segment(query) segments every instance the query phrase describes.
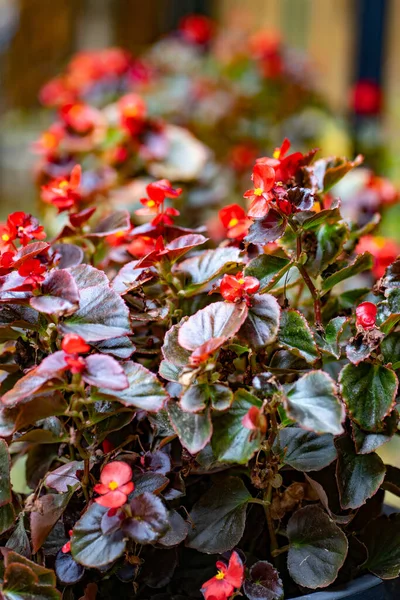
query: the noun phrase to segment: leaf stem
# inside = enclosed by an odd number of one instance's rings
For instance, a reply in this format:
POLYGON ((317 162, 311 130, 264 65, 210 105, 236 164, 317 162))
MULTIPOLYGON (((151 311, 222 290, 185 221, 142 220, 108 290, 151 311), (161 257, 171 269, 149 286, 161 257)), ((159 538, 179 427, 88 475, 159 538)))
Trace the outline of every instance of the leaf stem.
POLYGON ((319 293, 309 275, 304 265, 300 262, 302 251, 302 232, 293 221, 290 221, 291 228, 297 237, 296 242, 296 250, 297 260, 296 265, 313 299, 314 303, 314 307, 315 323, 317 327, 322 327, 321 303, 319 293))

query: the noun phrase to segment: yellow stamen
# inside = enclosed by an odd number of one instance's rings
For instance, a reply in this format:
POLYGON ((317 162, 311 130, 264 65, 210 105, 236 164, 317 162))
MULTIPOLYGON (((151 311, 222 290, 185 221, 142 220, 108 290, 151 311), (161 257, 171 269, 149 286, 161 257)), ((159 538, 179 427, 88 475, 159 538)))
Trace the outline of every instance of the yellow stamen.
POLYGON ((384 237, 382 236, 376 236, 374 240, 376 244, 376 246, 380 249, 382 249, 385 245, 386 241, 384 237))
POLYGON ((1 235, 3 241, 6 242, 8 242, 10 240, 10 236, 8 234, 4 233, 3 235, 2 233, 2 237, 1 235))
POLYGON ((116 490, 118 487, 118 483, 114 481, 111 481, 108 485, 109 489, 112 491, 116 490))
POLYGON ((125 233, 125 231, 119 231, 115 233, 115 236, 118 238, 123 237, 125 233))
POLYGON ((218 571, 217 575, 214 577, 218 580, 221 580, 225 578, 225 573, 221 571, 218 571))
POLYGON ((155 205, 156 204, 155 201, 151 200, 148 200, 147 205, 148 207, 153 208, 155 205))
POLYGON ((237 281, 242 285, 245 283, 245 280, 242 278, 237 281))
POLYGON ((59 188, 64 189, 66 189, 67 188, 69 184, 67 180, 64 180, 59 183, 59 188))
POLYGON ((278 159, 280 158, 280 149, 276 149, 273 153, 273 158, 278 159))
POLYGON ((229 221, 228 226, 229 227, 233 227, 237 225, 239 221, 237 218, 233 218, 229 221))
POLYGON ((254 191, 254 195, 259 196, 260 196, 264 193, 263 192, 262 188, 255 188, 254 191))
POLYGON ((279 181, 275 183, 275 185, 280 187, 283 186, 283 182, 281 181, 279 181))

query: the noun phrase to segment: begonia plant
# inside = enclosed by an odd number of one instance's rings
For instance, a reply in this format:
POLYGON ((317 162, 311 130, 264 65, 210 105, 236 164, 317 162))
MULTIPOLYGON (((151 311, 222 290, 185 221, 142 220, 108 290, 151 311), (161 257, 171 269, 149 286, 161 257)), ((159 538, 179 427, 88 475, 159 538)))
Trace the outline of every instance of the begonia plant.
MULTIPOLYGON (((65 218, 59 234, 50 239, 36 217, 15 211, 0 228, 0 324, 1 346, 0 475, 1 597, 10 600, 26 598, 136 598, 140 600, 229 599, 240 596, 250 599, 277 600, 346 582, 368 571, 385 580, 397 577, 400 570, 400 518, 381 515, 385 489, 400 495, 400 470, 384 464, 377 450, 397 434, 400 301, 400 263, 398 258, 378 273, 372 253, 358 251, 365 235, 371 235, 378 219, 362 225, 342 219, 340 198, 333 197, 332 187, 363 159, 317 158, 316 152, 291 152, 287 139, 271 156, 258 158, 241 206, 229 203, 218 213, 224 237, 218 244, 201 231, 187 228, 174 203, 184 204, 186 190, 162 178, 148 183, 136 215, 95 202, 86 204, 81 181, 85 179, 85 163, 42 183, 43 208, 55 207, 65 218)), ((131 97, 124 107, 130 137, 143 125, 142 103, 131 97)), ((71 114, 80 142, 95 134, 92 114, 71 114)), ((66 121, 62 139, 72 134, 66 121)))

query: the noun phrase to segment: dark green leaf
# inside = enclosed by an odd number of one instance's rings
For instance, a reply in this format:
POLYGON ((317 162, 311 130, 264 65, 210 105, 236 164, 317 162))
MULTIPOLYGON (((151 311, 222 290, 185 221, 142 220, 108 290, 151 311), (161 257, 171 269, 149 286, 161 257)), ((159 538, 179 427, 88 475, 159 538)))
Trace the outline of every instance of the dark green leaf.
POLYGON ((290 546, 288 554, 288 567, 290 575, 297 584, 312 589, 326 587, 334 581, 347 556, 348 544, 346 536, 327 514, 318 506, 309 505, 295 512, 288 522, 287 530, 290 546))
POLYGON ((383 339, 381 343, 381 350, 386 364, 392 364, 393 369, 400 368, 400 332, 393 332, 383 339))
POLYGON ((103 507, 96 503, 92 503, 74 527, 71 542, 71 549, 72 557, 79 563, 86 567, 97 568, 107 565, 113 562, 123 554, 126 544, 123 533, 119 530, 109 535, 103 535, 101 527, 101 521, 103 516, 108 512, 107 508, 103 507))
POLYGON ((0 506, 0 535, 7 531, 12 527, 14 523, 16 518, 14 509, 12 504, 11 503, 0 506))
POLYGON ((337 454, 332 435, 328 434, 318 435, 312 432, 308 432, 298 427, 287 427, 279 431, 273 448, 275 453, 278 453, 284 463, 299 471, 307 472, 320 470, 332 463, 336 459, 337 454))
POLYGON ((350 437, 344 436, 335 441, 338 451, 338 458, 336 474, 342 510, 358 508, 377 492, 385 477, 385 467, 381 459, 376 453, 372 453, 363 455, 356 453, 353 443, 350 437))
POLYGON ((1 596, 6 600, 61 600, 61 594, 55 588, 56 582, 54 572, 39 565, 10 551, 3 550, 5 566, 4 580, 1 588, 1 596))
POLYGON ((218 416, 213 417, 213 427, 212 446, 214 455, 217 461, 227 463, 231 462, 241 464, 245 464, 249 461, 260 445, 262 438, 260 432, 251 431, 245 427, 242 422, 243 418, 252 406, 261 407, 262 403, 259 399, 242 388, 235 393, 233 403, 230 410, 218 416))
POLYGON ((280 280, 290 267, 292 263, 289 258, 284 258, 274 255, 262 254, 249 262, 244 271, 244 276, 252 276, 256 278, 260 281, 260 293, 266 292, 273 288, 276 283, 280 280))
POLYGON ((358 365, 348 364, 342 370, 339 377, 342 395, 351 418, 365 430, 372 430, 382 428, 382 421, 393 409, 397 392, 398 382, 395 373, 388 368, 370 363, 362 363, 358 365))
POLYGON ((69 552, 63 553, 61 549, 56 556, 54 567, 57 577, 60 582, 65 585, 71 585, 75 584, 81 580, 85 572, 85 568, 74 560, 69 552))
POLYGON ((288 416, 294 419, 300 426, 317 433, 330 433, 334 435, 342 434, 343 430, 342 423, 345 416, 343 407, 338 398, 335 383, 328 374, 322 371, 313 371, 305 375, 289 388, 286 394, 286 405, 288 416))
POLYGON ((314 338, 310 328, 306 320, 301 313, 295 310, 286 310, 281 313, 280 327, 278 339, 281 344, 292 350, 298 355, 302 357, 308 362, 314 363, 319 357, 318 349, 314 338))
POLYGON ((171 400, 167 405, 168 413, 173 427, 178 436, 181 443, 191 454, 195 454, 204 448, 211 438, 212 432, 212 424, 209 409, 204 413, 197 414, 193 413, 185 412, 180 408, 179 404, 171 400))
POLYGON ((361 429, 354 421, 351 423, 353 432, 353 437, 355 444, 356 450, 358 454, 367 454, 374 451, 389 441, 397 431, 397 428, 399 417, 397 410, 393 410, 392 413, 385 418, 382 431, 376 432, 368 432, 361 429))
POLYGON ((328 191, 337 183, 351 170, 360 165, 363 161, 363 155, 358 155, 353 162, 344 157, 334 157, 319 159, 313 165, 315 176, 317 177, 319 190, 324 192, 328 191))
POLYGON ((124 406, 135 407, 152 412, 156 412, 161 410, 168 396, 165 390, 156 375, 138 363, 129 361, 121 365, 128 380, 129 387, 121 391, 115 392, 110 391, 104 388, 99 389, 95 397, 101 399, 115 400, 123 404, 124 406))
POLYGON ((169 527, 167 511, 163 503, 158 497, 150 493, 146 492, 130 500, 132 517, 124 520, 122 527, 123 532, 137 543, 142 544, 148 544, 153 543, 161 537, 169 527))
POLYGON ((400 572, 400 513, 389 516, 381 516, 368 524, 361 540, 366 545, 368 552, 368 560, 365 566, 374 574, 382 579, 392 579, 397 578, 400 572))
POLYGON ((268 561, 259 561, 253 565, 250 569, 248 578, 245 579, 243 588, 246 595, 250 600, 282 600, 284 594, 283 585, 278 572, 268 561))
POLYGON ((322 290, 321 296, 325 294, 338 284, 343 281, 360 273, 371 269, 373 265, 373 256, 368 252, 357 255, 353 262, 329 276, 323 281, 321 290, 322 290))
POLYGON ((240 478, 235 477, 222 478, 207 491, 195 504, 190 514, 190 521, 194 524, 188 535, 187 546, 201 552, 215 554, 230 550, 239 543, 244 531, 246 515, 246 508, 251 496, 240 478))
POLYGON ((233 247, 222 247, 212 250, 207 250, 196 256, 188 258, 176 266, 176 270, 189 278, 189 283, 185 290, 185 296, 188 297, 197 293, 209 282, 219 276, 230 271, 244 262, 240 256, 241 252, 240 249, 233 247))
POLYGON ((0 506, 2 506, 10 503, 12 498, 11 494, 10 471, 10 465, 11 465, 9 452, 7 443, 2 439, 0 439, 0 506))
POLYGON ((158 544, 168 547, 177 545, 186 539, 189 531, 189 525, 181 516, 176 510, 173 509, 168 512, 168 522, 169 528, 167 532, 158 540, 158 544))
POLYGON ((278 331, 280 316, 280 308, 278 302, 272 295, 266 294, 262 295, 256 293, 252 298, 247 317, 242 326, 239 332, 239 338, 246 341, 250 346, 257 349, 265 346, 271 343, 275 340, 278 331))
POLYGON ((64 320, 60 325, 63 333, 75 333, 81 336, 86 341, 99 341, 126 335, 131 333, 128 308, 118 293, 111 289, 106 274, 88 265, 80 265, 69 270, 74 278, 79 290, 80 297, 79 308, 74 314, 64 320))
POLYGON ((343 331, 345 325, 348 320, 346 317, 335 317, 328 323, 325 329, 325 335, 323 336, 316 334, 316 338, 318 345, 322 351, 330 354, 334 356, 339 360, 341 353, 341 349, 339 344, 341 335, 343 331))
POLYGON ((314 214, 306 219, 302 223, 302 229, 307 230, 314 229, 320 225, 328 222, 332 224, 342 219, 340 211, 337 207, 332 209, 326 209, 314 214))

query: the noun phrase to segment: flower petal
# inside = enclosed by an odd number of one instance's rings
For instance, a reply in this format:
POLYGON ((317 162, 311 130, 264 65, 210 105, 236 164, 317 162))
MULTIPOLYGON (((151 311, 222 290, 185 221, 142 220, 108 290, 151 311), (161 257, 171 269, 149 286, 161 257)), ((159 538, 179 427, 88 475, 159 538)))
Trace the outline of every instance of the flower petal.
POLYGON ((109 483, 113 481, 117 483, 119 487, 126 483, 132 479, 132 470, 130 466, 126 463, 122 461, 114 461, 107 464, 103 469, 100 476, 100 482, 108 486, 109 483))
POLYGON ((106 494, 95 499, 95 502, 105 507, 110 508, 118 508, 125 504, 127 500, 127 495, 118 490, 114 490, 109 492, 106 494))

